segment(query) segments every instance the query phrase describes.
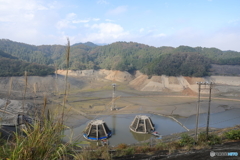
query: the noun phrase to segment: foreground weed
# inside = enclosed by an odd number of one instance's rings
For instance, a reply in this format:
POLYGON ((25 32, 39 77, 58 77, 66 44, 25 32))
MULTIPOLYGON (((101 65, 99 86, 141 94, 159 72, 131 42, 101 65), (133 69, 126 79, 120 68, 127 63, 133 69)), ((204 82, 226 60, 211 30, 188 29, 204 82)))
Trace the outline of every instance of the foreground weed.
POLYGON ((156 143, 155 149, 160 150, 164 150, 168 149, 168 145, 166 143, 160 142, 157 144, 156 143))
POLYGON ((90 148, 86 149, 88 150, 84 149, 80 151, 82 152, 73 154, 71 155, 73 156, 75 160, 88 160, 99 159, 110 160, 111 158, 111 156, 108 150, 108 147, 106 146, 104 147, 99 147, 95 149, 90 148))
POLYGON ((25 129, 23 129, 23 134, 27 136, 26 137, 21 134, 18 132, 15 133, 15 144, 12 153, 10 157, 11 160, 28 159, 40 160, 49 159, 58 159, 62 157, 66 152, 66 146, 61 143, 63 126, 61 122, 59 121, 54 122, 50 120, 44 119, 43 123, 38 122, 33 124, 29 126, 25 129))
POLYGON ((232 140, 240 140, 240 130, 232 130, 227 132, 226 131, 225 136, 226 138, 232 140))
MULTIPOLYGON (((0 137, 0 159, 6 159, 10 156, 11 152, 11 148, 9 144, 8 145, 7 140, 5 140, 1 138, 0 137)), ((1 137, 1 134, 0 136, 1 137)))
POLYGON ((200 145, 204 145, 202 146, 207 145, 213 145, 222 143, 222 140, 218 135, 214 134, 209 134, 207 138, 207 136, 206 132, 203 132, 199 134, 199 136, 197 144, 200 145))
POLYGON ((185 134, 185 133, 181 135, 181 140, 179 141, 179 145, 183 147, 183 146, 187 146, 188 145, 192 146, 194 143, 195 142, 193 138, 187 134, 185 134))

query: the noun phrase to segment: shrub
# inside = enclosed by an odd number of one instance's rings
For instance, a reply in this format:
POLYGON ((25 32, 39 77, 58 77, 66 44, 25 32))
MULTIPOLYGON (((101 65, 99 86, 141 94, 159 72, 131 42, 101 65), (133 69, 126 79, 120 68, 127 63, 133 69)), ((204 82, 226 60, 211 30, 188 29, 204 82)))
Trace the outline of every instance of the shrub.
POLYGON ((168 149, 170 154, 175 152, 176 150, 180 148, 179 142, 174 141, 169 143, 168 144, 168 149))
POLYGON ((101 157, 105 160, 111 160, 111 154, 110 154, 107 146, 105 146, 102 151, 101 157))
POLYGON ((212 134, 211 133, 208 137, 208 144, 211 145, 217 144, 221 144, 222 140, 221 139, 218 135, 212 134))
POLYGON ((155 148, 158 150, 164 150, 168 148, 167 144, 162 142, 159 143, 155 145, 157 146, 155 148))
POLYGON ((222 141, 220 137, 218 135, 214 134, 209 134, 207 138, 207 136, 206 132, 203 132, 199 134, 198 141, 197 143, 200 144, 205 144, 209 145, 220 144, 222 141))
POLYGON ((198 136, 198 143, 203 143, 207 142, 207 137, 206 132, 201 132, 198 136))
POLYGON ((240 130, 232 130, 225 133, 226 138, 233 140, 239 140, 240 138, 240 130))
POLYGON ((135 153, 135 151, 133 147, 129 147, 125 149, 124 150, 125 155, 131 155, 135 153))
POLYGON ((181 135, 181 140, 179 141, 179 145, 182 146, 193 145, 195 141, 193 138, 188 135, 188 134, 185 133, 181 135))

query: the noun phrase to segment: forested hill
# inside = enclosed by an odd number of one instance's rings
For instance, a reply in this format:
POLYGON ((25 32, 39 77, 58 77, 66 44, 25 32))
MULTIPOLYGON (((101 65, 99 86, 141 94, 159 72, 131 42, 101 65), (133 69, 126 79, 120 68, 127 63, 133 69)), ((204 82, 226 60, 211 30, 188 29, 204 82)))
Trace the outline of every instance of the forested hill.
MULTIPOLYGON (((71 46, 70 61, 70 69, 76 70, 93 69, 109 69, 133 72, 136 70, 140 70, 144 73, 150 75, 160 75, 162 74, 170 76, 176 76, 180 75, 187 76, 204 76, 209 75, 211 68, 211 64, 228 65, 240 65, 240 52, 230 51, 222 51, 216 48, 212 48, 180 46, 176 48, 172 47, 160 47, 158 48, 142 44, 131 42, 117 42, 103 46, 98 46, 90 42, 85 43, 78 43, 71 46)), ((35 46, 4 39, 0 39, 0 49, 11 56, 28 62, 51 66, 56 66, 60 69, 66 69, 65 45, 47 45, 35 46)))
POLYGON ((0 76, 23 76, 25 71, 27 71, 28 75, 37 75, 41 76, 48 75, 54 73, 54 68, 49 66, 41 65, 39 64, 26 62, 18 59, 18 58, 11 55, 0 50, 0 76))

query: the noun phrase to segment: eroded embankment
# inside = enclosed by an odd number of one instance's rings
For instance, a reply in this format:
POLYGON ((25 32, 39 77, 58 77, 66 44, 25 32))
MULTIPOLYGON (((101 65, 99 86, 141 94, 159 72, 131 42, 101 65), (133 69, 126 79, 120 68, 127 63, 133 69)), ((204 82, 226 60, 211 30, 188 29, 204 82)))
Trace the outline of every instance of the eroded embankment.
MULTIPOLYGON (((69 71, 68 82, 71 88, 78 89, 85 88, 91 86, 91 88, 96 88, 100 86, 104 83, 110 82, 117 83, 122 83, 133 89, 141 91, 147 91, 170 92, 177 92, 182 93, 185 95, 197 95, 198 91, 198 86, 195 82, 214 82, 214 86, 211 93, 226 96, 240 97, 240 77, 226 76, 195 77, 185 77, 181 76, 177 77, 169 77, 164 75, 160 76, 154 76, 150 77, 141 73, 142 72, 137 71, 133 74, 126 72, 110 70, 100 69, 102 70, 89 70, 69 71)), ((66 70, 58 70, 56 75, 51 75, 42 77, 38 76, 29 76, 27 82, 27 96, 32 96, 36 94, 46 94, 54 92, 56 93, 65 89, 65 78, 66 70)), ((0 77, 0 94, 4 92, 9 92, 11 89, 11 94, 13 100, 15 97, 22 97, 23 92, 25 89, 25 81, 24 77, 0 77)), ((201 88, 201 93, 209 93, 209 87, 203 85, 201 88)))
MULTIPOLYGON (((127 83, 131 87, 137 90, 144 91, 149 91, 172 92, 181 92, 187 95, 195 95, 198 91, 198 86, 195 82, 212 82, 215 84, 213 88, 212 93, 222 93, 226 94, 230 96, 240 96, 240 77, 226 76, 221 76, 199 77, 186 77, 182 76, 176 77, 161 75, 163 76, 154 76, 150 77, 141 73, 140 71, 136 71, 133 75, 125 71, 124 72, 120 71, 108 70, 102 69, 100 70, 89 70, 73 71, 69 71, 69 76, 82 77, 87 77, 93 80, 109 80, 115 82, 127 83)), ((202 85, 201 93, 208 93, 209 89, 207 85, 206 86, 202 85)), ((64 70, 58 70, 57 73, 61 75, 65 75, 66 71, 64 70)))

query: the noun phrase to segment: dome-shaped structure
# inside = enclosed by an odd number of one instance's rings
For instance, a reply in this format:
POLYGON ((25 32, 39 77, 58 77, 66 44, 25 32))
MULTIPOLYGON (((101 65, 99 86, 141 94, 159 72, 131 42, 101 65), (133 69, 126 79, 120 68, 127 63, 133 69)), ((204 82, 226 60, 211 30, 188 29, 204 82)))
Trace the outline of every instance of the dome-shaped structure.
POLYGON ((85 130, 83 135, 85 139, 90 140, 96 141, 99 140, 106 139, 110 137, 111 137, 112 134, 111 131, 103 120, 94 120, 90 122, 87 127, 86 130, 85 130))
POLYGON ((132 123, 129 128, 130 128, 130 130, 137 133, 141 133, 144 134, 153 132, 155 129, 151 119, 150 118, 150 117, 143 115, 137 115, 134 119, 132 123))

